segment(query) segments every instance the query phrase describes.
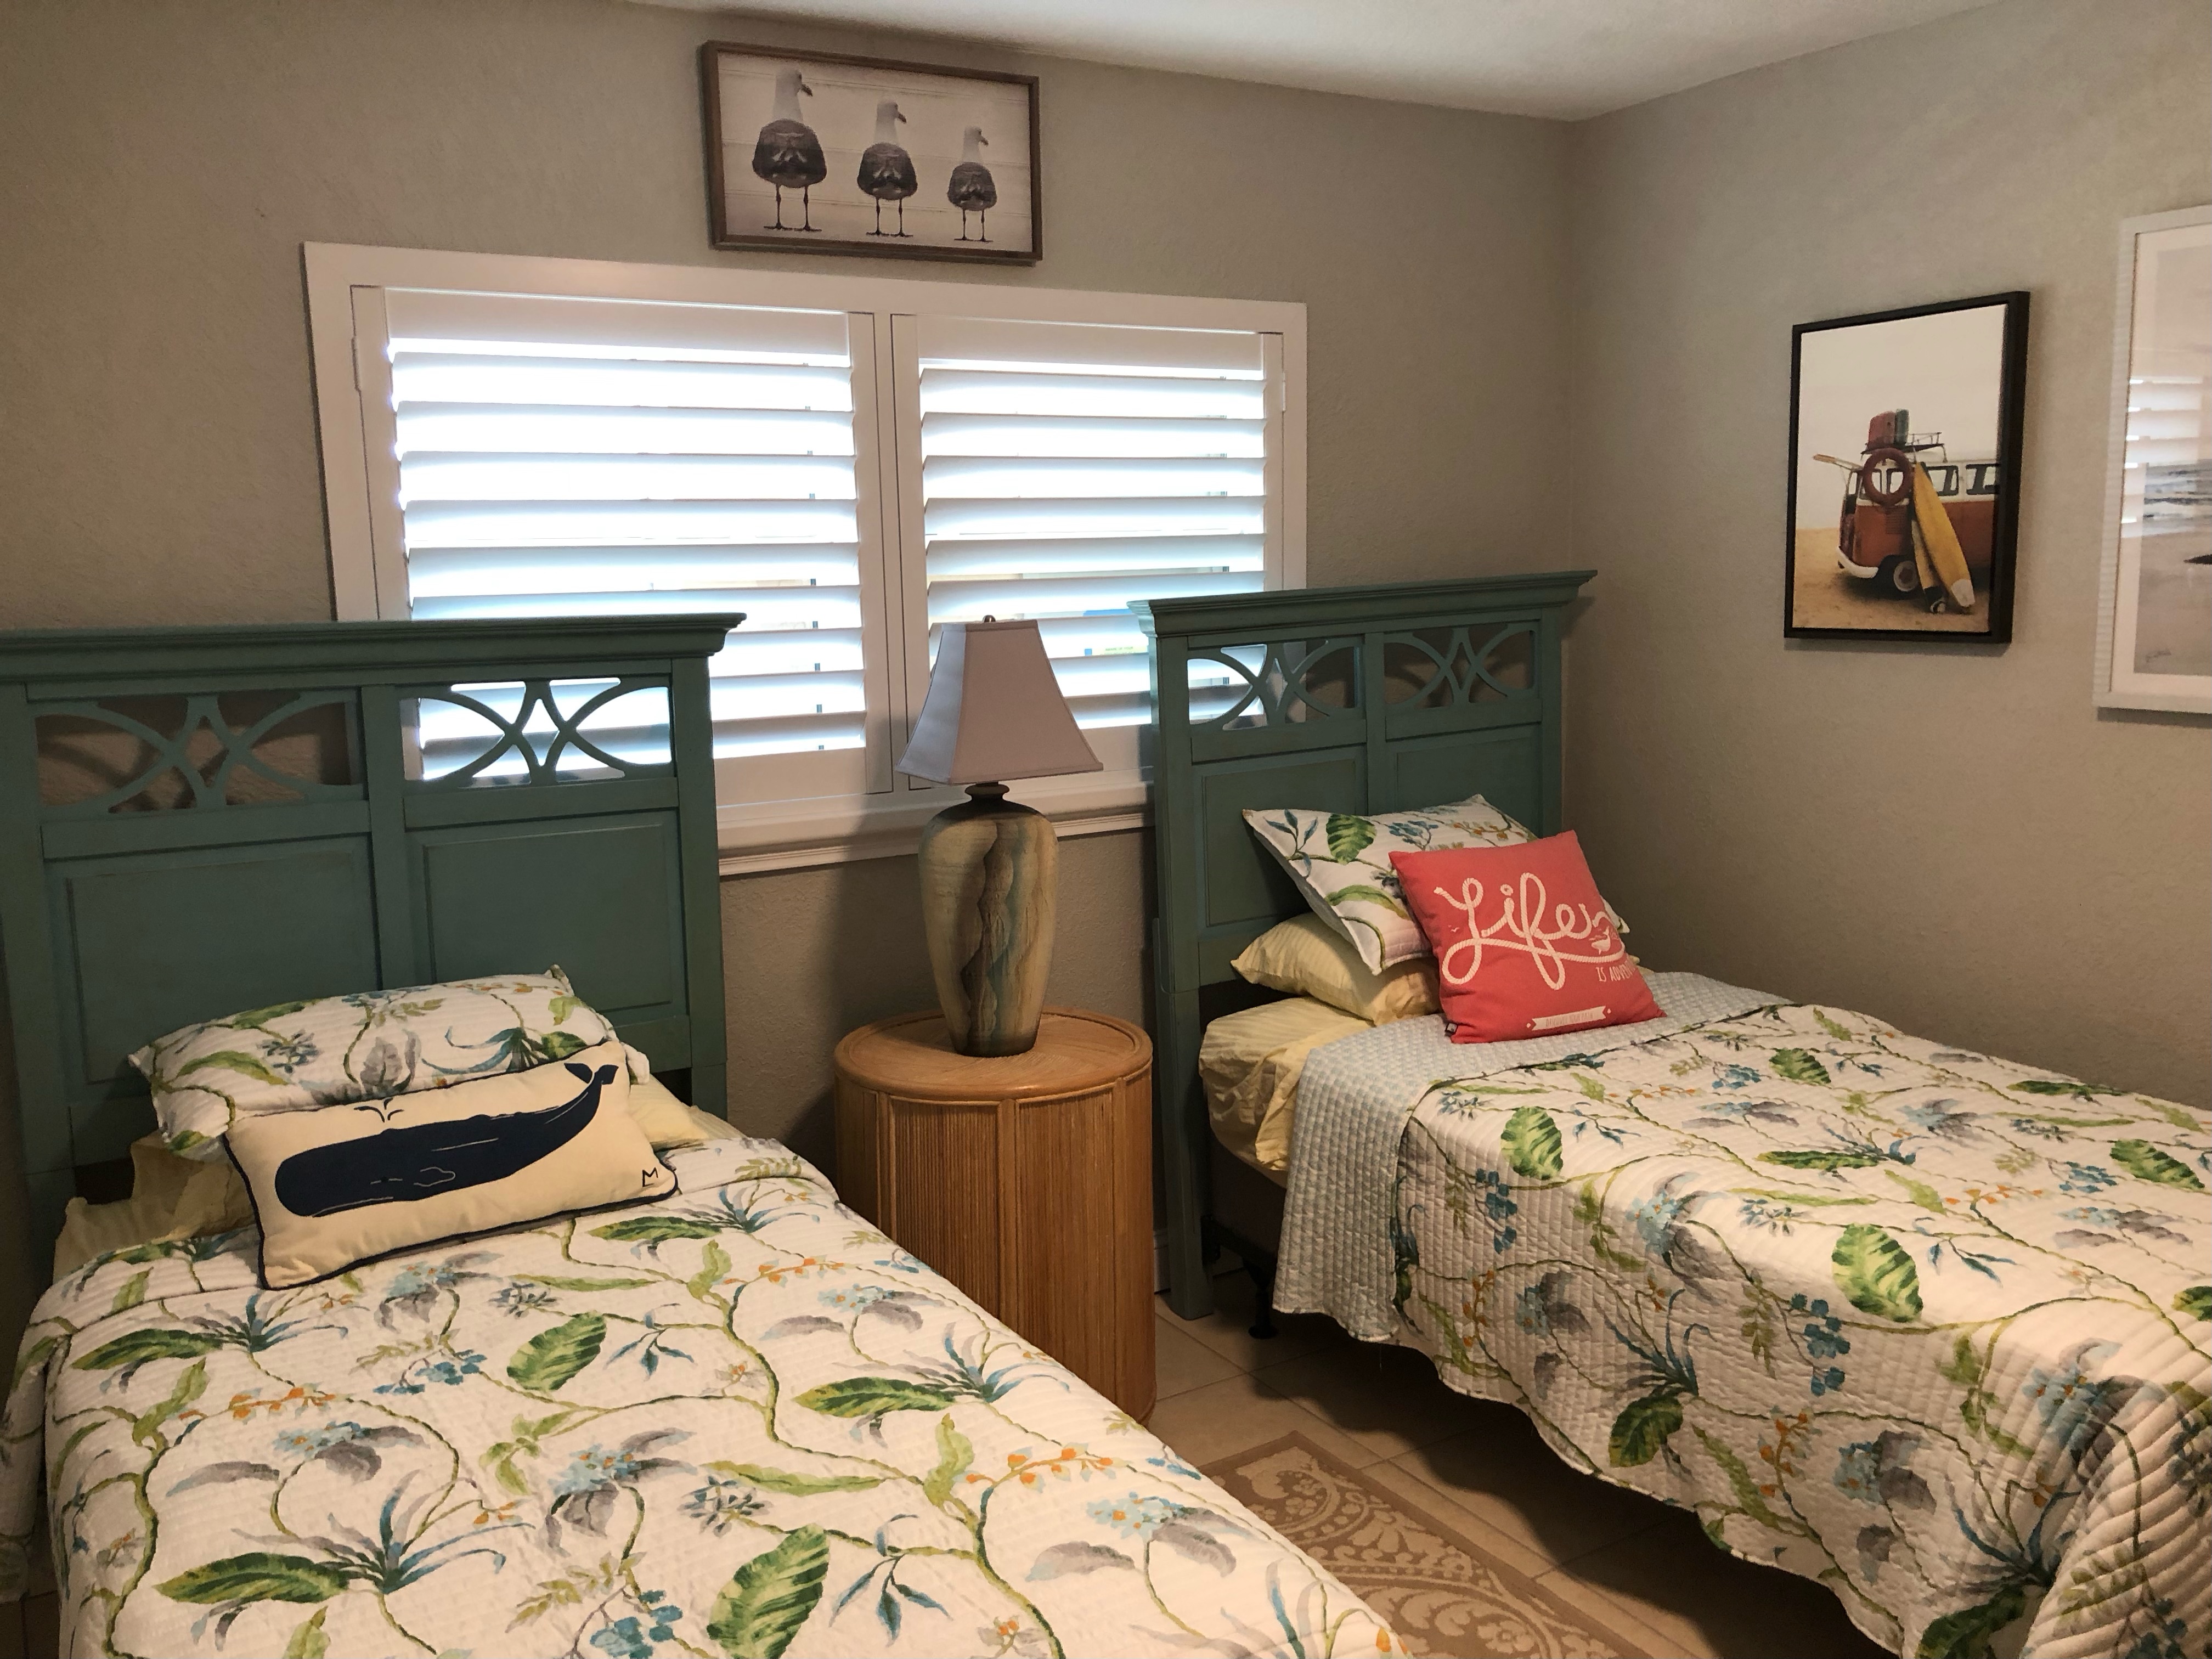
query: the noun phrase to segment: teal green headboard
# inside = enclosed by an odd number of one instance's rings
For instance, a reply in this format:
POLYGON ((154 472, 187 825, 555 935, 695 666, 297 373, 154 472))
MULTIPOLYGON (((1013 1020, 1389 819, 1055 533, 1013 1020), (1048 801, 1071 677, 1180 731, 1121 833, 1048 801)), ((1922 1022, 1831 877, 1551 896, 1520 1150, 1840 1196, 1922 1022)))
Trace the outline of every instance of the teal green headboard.
POLYGON ((1212 1305, 1204 1259, 1207 1206, 1207 1113, 1197 1073, 1205 988, 1237 979, 1229 963, 1254 937, 1308 908, 1276 863, 1256 844, 1240 816, 1244 808, 1294 807, 1370 813, 1444 803, 1476 793, 1541 834, 1560 828, 1560 613, 1594 573, 1583 571, 1132 603, 1151 641, 1157 911, 1154 933, 1158 1098, 1166 1182, 1170 1304, 1186 1318, 1201 1317, 1212 1305))
POLYGON ((180 1024, 275 1001, 563 966, 580 993, 663 1071, 687 1073, 693 1103, 724 1114, 725 1058, 711 724, 705 666, 739 616, 0 632, 0 954, 12 1027, 32 1218, 42 1241, 52 1237, 80 1168, 122 1157, 152 1116, 128 1052, 180 1024))

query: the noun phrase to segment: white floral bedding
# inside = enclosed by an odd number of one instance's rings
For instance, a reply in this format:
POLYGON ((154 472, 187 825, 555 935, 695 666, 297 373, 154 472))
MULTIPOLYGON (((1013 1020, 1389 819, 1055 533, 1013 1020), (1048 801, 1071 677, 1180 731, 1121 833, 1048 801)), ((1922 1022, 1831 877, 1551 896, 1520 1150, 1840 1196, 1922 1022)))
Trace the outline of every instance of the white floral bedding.
POLYGON ((144 1246, 100 1259, 47 1292, 27 1334, 0 1444, 0 1593, 21 1593, 43 1474, 69 1653, 569 1656, 1340 1654, 1402 1650, 1358 1598, 1140 1427, 843 1207, 822 1176, 775 1143, 738 1139, 674 1155, 683 1194, 392 1260, 292 1292, 256 1288, 253 1235, 144 1246))
MULTIPOLYGON (((1276 1306, 1333 1314, 1357 1335, 1422 1348, 1454 1388, 1520 1405, 1570 1462, 1698 1512, 1716 1545, 1827 1582, 1870 1636, 1919 1659, 2007 1655, 2176 1659, 2212 1648, 2212 1146, 2203 1114, 1905 1036, 1866 1015, 1808 1006, 1736 1008, 1682 1030, 1627 1027, 1567 1038, 1583 1050, 1503 1071, 1480 1045, 1449 1045, 1434 1019, 1401 1022, 1315 1051, 1303 1081, 1276 1306)), ((1658 979, 1662 1007, 1729 989, 1674 986, 1658 979)))

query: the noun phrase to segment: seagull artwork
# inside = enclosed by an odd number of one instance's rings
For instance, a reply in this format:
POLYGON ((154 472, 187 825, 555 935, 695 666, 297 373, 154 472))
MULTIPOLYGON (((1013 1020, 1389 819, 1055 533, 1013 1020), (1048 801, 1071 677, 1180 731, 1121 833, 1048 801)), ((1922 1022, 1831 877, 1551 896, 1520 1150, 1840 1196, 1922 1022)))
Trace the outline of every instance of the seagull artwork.
POLYGON ((769 228, 818 232, 811 223, 811 187, 825 178, 828 167, 817 134, 799 118, 799 96, 813 94, 799 69, 787 69, 778 74, 772 118, 759 131, 752 162, 753 172, 775 189, 775 221, 769 228), (781 193, 787 187, 802 191, 802 226, 788 227, 782 222, 781 193))
POLYGON ((896 125, 908 121, 894 100, 885 100, 878 103, 874 141, 861 155, 857 173, 857 186, 875 201, 876 226, 869 235, 905 238, 912 234, 903 230, 903 202, 918 189, 918 178, 911 155, 896 142, 896 125), (881 207, 886 201, 898 204, 897 229, 885 233, 881 225, 881 207))
POLYGON ((957 241, 988 240, 988 210, 997 204, 998 193, 991 172, 980 158, 979 149, 989 143, 979 127, 971 126, 965 129, 962 160, 951 172, 946 198, 962 212, 962 228, 957 241), (971 211, 976 213, 979 234, 973 239, 968 235, 968 216, 971 211))

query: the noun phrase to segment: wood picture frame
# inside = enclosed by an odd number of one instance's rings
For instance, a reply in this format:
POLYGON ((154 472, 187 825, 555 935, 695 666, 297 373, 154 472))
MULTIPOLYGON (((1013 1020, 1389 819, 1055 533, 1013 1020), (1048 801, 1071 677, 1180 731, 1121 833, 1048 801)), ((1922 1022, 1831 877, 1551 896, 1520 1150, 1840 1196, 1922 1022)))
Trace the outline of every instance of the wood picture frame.
POLYGON ((711 40, 700 47, 711 243, 716 249, 790 251, 1002 264, 1036 264, 1042 257, 1038 80, 1029 75, 711 40))
POLYGON ((1796 325, 1792 333, 1784 606, 1784 637, 2006 642, 2011 638, 2029 298, 2022 290, 1796 325))
POLYGON ((2121 223, 2106 498, 2102 525, 2099 622, 2094 668, 2093 698, 2098 707, 2212 715, 2212 328, 2204 289, 2212 281, 2212 205, 2131 218, 2121 223))

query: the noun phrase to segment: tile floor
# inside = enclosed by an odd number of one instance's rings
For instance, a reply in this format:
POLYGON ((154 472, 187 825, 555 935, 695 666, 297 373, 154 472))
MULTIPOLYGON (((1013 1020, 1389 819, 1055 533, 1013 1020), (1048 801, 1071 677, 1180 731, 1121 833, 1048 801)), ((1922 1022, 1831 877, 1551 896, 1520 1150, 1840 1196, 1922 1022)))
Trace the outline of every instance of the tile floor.
POLYGON ((1664 1659, 1878 1659, 1885 1652, 1853 1628, 1834 1595, 1814 1582, 1741 1561, 1712 1548, 1692 1516, 1574 1471, 1548 1450, 1518 1410, 1463 1397, 1443 1386, 1427 1360, 1407 1350, 1356 1343, 1325 1317, 1276 1316, 1280 1334, 1268 1341, 1250 1338, 1251 1281, 1239 1272, 1215 1281, 1220 1305, 1208 1320, 1185 1322, 1158 1302, 1158 1403, 1147 1425, 1191 1462, 1204 1464, 1295 1431, 1460 1528, 1468 1538, 1664 1659))

